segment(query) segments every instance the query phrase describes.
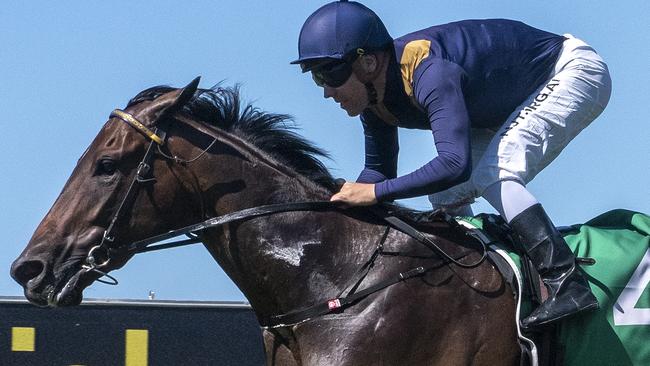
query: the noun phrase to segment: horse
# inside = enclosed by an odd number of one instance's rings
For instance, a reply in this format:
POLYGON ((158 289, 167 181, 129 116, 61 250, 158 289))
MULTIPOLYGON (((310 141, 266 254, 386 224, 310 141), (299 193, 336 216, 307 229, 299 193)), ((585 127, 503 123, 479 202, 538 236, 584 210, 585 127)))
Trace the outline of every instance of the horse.
MULTIPOLYGON (((451 261, 403 231, 396 229, 366 208, 350 208, 323 205, 317 209, 301 208, 246 217, 198 230, 195 235, 246 297, 261 323, 267 365, 517 365, 522 357, 517 338, 513 292, 489 260, 482 260, 476 241, 444 220, 431 223, 424 237, 450 255, 451 261), (398 278, 387 286, 358 298, 346 306, 292 322, 269 324, 269 319, 314 306, 346 294, 360 293, 389 278, 398 278), (412 268, 421 269, 417 276, 403 276, 412 268), (458 266, 461 260, 475 265, 458 266)), ((144 90, 129 101, 125 109, 114 111, 77 163, 64 188, 18 258, 12 263, 11 276, 23 287, 26 298, 35 305, 47 307, 75 306, 81 302, 84 288, 127 263, 135 252, 121 249, 133 243, 208 219, 262 207, 303 202, 325 202, 337 189, 337 183, 319 159, 327 154, 294 132, 290 115, 267 113, 241 101, 236 87, 198 88, 198 78, 183 88, 159 86, 144 90)))

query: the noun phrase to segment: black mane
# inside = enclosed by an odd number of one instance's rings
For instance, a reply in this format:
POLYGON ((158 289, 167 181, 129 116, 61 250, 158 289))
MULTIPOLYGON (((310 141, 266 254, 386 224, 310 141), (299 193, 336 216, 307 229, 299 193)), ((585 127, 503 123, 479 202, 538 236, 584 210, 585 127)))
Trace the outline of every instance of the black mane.
MULTIPOLYGON (((249 104, 242 105, 237 85, 231 88, 216 86, 210 89, 199 89, 194 96, 183 108, 184 113, 199 121, 216 126, 245 140, 264 151, 275 159, 333 192, 335 186, 334 179, 318 157, 328 157, 327 153, 294 132, 293 120, 290 115, 268 113, 260 110, 249 104)), ((161 95, 177 89, 166 86, 156 86, 143 91, 130 100, 127 107, 140 102, 155 99, 161 95)))

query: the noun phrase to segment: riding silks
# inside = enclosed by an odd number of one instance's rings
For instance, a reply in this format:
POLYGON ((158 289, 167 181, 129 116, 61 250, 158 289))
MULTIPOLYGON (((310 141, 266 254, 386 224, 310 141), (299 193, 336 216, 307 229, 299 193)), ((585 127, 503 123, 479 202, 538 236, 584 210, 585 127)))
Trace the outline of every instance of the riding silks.
MULTIPOLYGON (((650 290, 650 216, 626 210, 613 210, 597 217, 584 224, 572 226, 561 230, 567 243, 578 258, 594 259, 592 264, 587 261, 579 261, 580 267, 585 273, 591 288, 599 303, 599 309, 582 313, 566 319, 559 324, 559 337, 558 342, 563 348, 564 365, 577 366, 615 365, 620 366, 635 365, 650 365, 650 290)), ((483 226, 478 218, 466 219, 477 227, 483 226)), ((518 254, 508 252, 516 263, 520 263, 518 254)), ((525 309, 519 316, 526 316, 525 309)))

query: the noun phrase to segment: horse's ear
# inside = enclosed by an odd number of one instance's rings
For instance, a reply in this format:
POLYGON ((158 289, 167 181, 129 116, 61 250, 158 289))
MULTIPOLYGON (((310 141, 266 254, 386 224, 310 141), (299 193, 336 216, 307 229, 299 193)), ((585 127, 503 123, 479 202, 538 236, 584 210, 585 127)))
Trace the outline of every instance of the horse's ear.
POLYGON ((180 109, 190 100, 191 100, 197 90, 200 79, 200 75, 183 88, 170 92, 159 97, 154 100, 151 105, 147 106, 141 113, 146 121, 145 124, 150 125, 154 125, 165 115, 169 115, 174 113, 180 109))
POLYGON ((192 98, 197 90, 200 80, 200 75, 194 79, 187 85, 183 88, 180 94, 174 103, 174 106, 177 106, 177 108, 180 108, 192 98))

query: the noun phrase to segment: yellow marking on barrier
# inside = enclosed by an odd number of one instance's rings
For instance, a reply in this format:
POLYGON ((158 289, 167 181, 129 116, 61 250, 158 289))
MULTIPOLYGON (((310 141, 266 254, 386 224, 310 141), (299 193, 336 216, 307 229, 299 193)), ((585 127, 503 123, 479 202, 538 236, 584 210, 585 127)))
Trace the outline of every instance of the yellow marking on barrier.
POLYGON ((12 351, 17 352, 35 352, 35 328, 31 327, 12 327, 12 351))
POLYGON ((147 366, 148 362, 148 330, 138 329, 126 329, 125 366, 147 366))

